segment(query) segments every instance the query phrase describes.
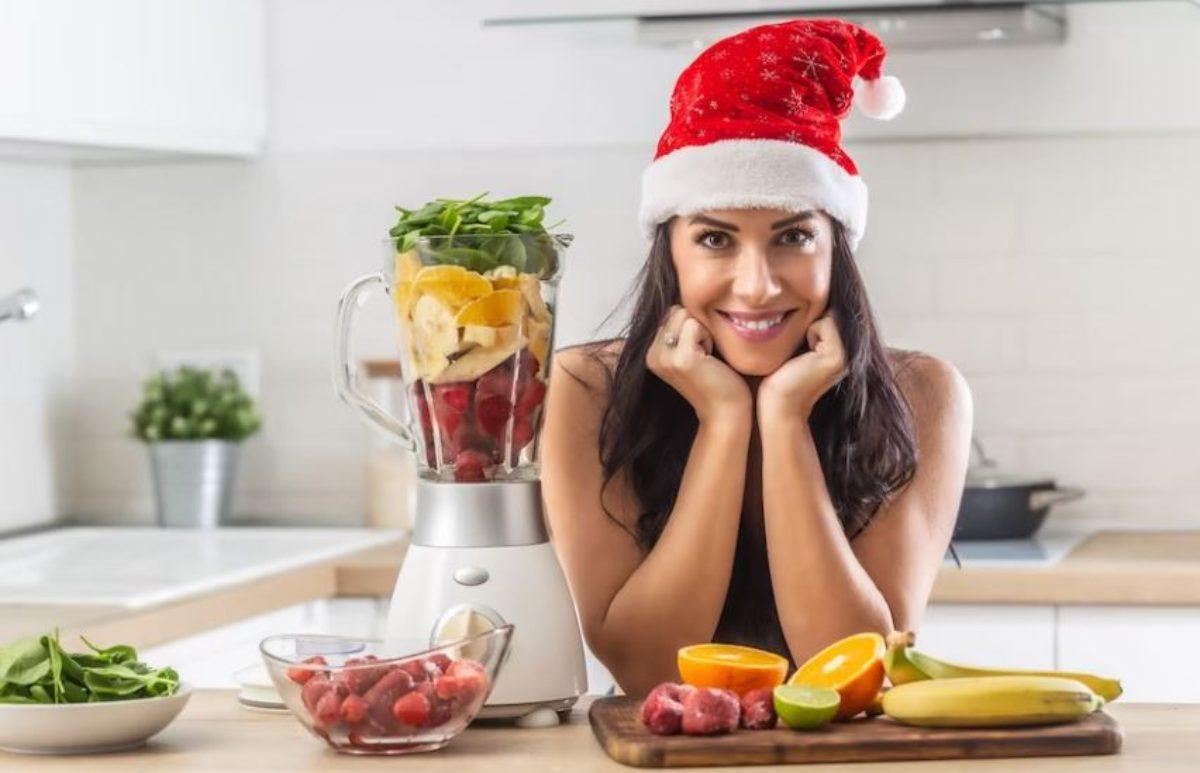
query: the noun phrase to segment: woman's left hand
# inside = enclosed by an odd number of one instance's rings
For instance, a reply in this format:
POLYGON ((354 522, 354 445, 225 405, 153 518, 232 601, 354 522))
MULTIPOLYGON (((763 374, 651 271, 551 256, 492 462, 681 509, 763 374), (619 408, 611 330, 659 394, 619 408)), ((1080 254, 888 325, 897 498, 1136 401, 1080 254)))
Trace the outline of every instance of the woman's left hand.
POLYGON ((787 417, 807 420, 820 397, 837 384, 846 375, 846 354, 833 313, 828 313, 811 324, 806 333, 809 350, 787 361, 777 370, 761 382, 757 396, 759 419, 787 417))

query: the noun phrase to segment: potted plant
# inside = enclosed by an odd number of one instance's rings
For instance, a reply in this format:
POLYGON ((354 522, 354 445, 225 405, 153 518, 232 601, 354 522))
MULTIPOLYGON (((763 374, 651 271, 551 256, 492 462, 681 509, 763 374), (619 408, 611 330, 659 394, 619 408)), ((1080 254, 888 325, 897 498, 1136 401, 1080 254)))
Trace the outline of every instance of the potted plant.
POLYGON ((131 415, 133 436, 148 444, 154 483, 158 523, 163 526, 211 528, 228 522, 237 465, 239 443, 260 429, 261 421, 255 402, 242 388, 236 375, 230 369, 217 372, 184 366, 174 371, 157 373, 145 382, 142 401, 131 415))

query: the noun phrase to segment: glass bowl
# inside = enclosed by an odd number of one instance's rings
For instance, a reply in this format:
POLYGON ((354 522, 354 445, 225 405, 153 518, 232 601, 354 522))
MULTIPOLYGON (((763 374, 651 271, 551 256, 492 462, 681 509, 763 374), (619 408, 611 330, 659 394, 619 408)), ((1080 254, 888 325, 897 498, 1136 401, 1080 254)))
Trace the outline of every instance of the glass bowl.
POLYGON ((507 625, 418 652, 411 643, 322 635, 275 635, 262 640, 260 648, 268 673, 287 707, 308 730, 339 752, 353 754, 392 755, 435 750, 445 746, 475 718, 484 705, 508 652, 513 626, 507 625))

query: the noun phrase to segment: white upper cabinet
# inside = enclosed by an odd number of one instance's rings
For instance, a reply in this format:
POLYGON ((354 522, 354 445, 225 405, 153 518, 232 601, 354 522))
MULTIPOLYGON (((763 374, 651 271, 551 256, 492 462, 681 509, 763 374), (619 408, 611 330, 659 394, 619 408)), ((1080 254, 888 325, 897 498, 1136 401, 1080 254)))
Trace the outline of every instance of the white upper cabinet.
POLYGON ((229 156, 253 156, 261 151, 265 133, 265 17, 261 0, 0 0, 0 140, 6 149, 57 147, 70 151, 91 148, 229 156))

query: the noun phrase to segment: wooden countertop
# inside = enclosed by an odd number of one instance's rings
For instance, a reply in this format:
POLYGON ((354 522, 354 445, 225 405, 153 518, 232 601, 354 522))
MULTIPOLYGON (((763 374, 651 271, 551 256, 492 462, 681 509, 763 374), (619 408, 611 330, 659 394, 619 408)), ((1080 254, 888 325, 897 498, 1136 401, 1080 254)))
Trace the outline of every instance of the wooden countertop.
MULTIPOLYGON (((258 713, 243 709, 236 703, 234 690, 198 690, 178 720, 139 750, 83 757, 36 757, 0 753, 0 771, 30 772, 60 770, 114 771, 147 770, 229 771, 234 770, 354 771, 391 769, 492 773, 499 771, 630 771, 607 757, 593 737, 585 713, 591 698, 585 697, 573 712, 569 724, 553 728, 524 730, 505 726, 471 727, 442 750, 399 759, 384 757, 355 757, 337 754, 306 732, 290 715, 258 713)), ((942 762, 870 763, 860 766, 860 770, 881 773, 896 771, 980 769, 1064 773, 1075 772, 1192 770, 1200 753, 1200 705, 1118 704, 1106 708, 1125 728, 1124 749, 1119 755, 942 762)), ((816 765, 799 768, 814 773, 848 769, 846 765, 816 765)))
MULTIPOLYGON (((933 589, 932 602, 973 604, 1200 605, 1200 532, 1103 532, 1089 538, 1056 565, 1006 568, 942 568, 933 589)), ((164 643, 294 604, 339 596, 390 596, 408 541, 399 538, 395 543, 312 566, 295 569, 221 591, 149 609, 136 611, 91 607, 0 606, 0 642, 60 627, 66 640, 81 632, 99 642, 124 642, 142 648, 164 643)))

